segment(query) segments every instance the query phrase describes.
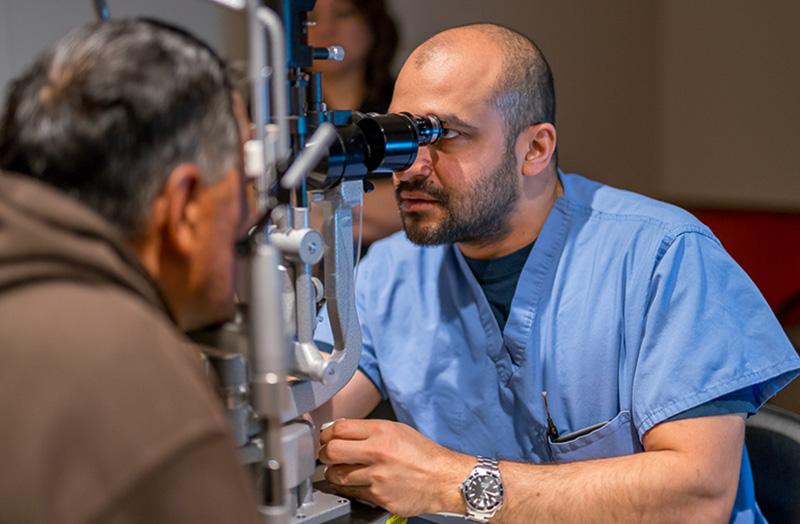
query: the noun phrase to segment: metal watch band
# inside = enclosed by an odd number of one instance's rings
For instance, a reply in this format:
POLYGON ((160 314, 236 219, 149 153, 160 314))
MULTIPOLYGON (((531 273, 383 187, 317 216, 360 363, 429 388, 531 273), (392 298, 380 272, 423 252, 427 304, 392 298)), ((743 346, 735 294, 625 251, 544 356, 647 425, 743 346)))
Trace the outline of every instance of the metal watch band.
POLYGON ((487 523, 503 505, 503 497, 502 478, 499 469, 497 460, 480 456, 477 456, 478 462, 468 477, 461 485, 461 490, 465 500, 466 506, 466 519, 473 520, 479 522, 487 523), (490 510, 481 510, 473 507, 465 490, 467 485, 473 478, 488 475, 494 477, 500 485, 500 500, 498 504, 490 510))
POLYGON ((477 466, 491 471, 495 471, 499 472, 498 463, 497 459, 492 459, 480 456, 478 456, 478 462, 477 466))

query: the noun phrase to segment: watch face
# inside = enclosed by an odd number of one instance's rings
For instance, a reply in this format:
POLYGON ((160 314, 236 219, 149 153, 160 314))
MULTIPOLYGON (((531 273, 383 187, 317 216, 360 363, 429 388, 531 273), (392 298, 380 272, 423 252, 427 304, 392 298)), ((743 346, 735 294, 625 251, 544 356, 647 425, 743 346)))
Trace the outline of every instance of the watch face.
POLYGON ((499 479, 491 475, 480 475, 472 479, 467 485, 465 491, 465 497, 476 510, 490 510, 499 505, 502 500, 503 494, 503 487, 499 479))

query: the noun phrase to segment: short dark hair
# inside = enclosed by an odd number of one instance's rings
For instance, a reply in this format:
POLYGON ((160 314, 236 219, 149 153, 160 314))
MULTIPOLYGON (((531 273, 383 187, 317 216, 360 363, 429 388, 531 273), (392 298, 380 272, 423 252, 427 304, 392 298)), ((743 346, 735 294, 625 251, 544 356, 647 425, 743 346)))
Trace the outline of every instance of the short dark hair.
POLYGON ((21 77, 12 83, 0 120, 0 169, 29 175, 67 192, 105 217, 130 238, 140 235, 154 201, 173 169, 182 162, 196 163, 209 184, 222 177, 239 159, 241 143, 233 106, 231 82, 224 61, 207 45, 187 32, 159 21, 139 19, 96 22, 73 30, 51 49, 40 55, 21 77))
POLYGON ((555 125, 555 94, 553 76, 549 65, 539 47, 528 37, 507 27, 491 24, 483 24, 476 27, 494 40, 503 51, 503 61, 502 74, 497 80, 494 90, 495 105, 506 124, 506 132, 509 139, 515 139, 523 130, 532 125, 540 123, 549 123, 555 125))
MULTIPOLYGON (((505 136, 508 146, 512 147, 520 133, 530 126, 541 123, 549 123, 555 125, 555 94, 553 76, 549 65, 539 47, 528 37, 516 31, 501 25, 486 23, 478 23, 459 26, 436 35, 420 46, 415 63, 419 68, 434 55, 437 49, 455 45, 451 31, 477 31, 496 44, 502 54, 501 72, 495 82, 492 93, 492 102, 499 113, 505 127, 505 136)), ((552 157, 557 166, 557 150, 552 157)))

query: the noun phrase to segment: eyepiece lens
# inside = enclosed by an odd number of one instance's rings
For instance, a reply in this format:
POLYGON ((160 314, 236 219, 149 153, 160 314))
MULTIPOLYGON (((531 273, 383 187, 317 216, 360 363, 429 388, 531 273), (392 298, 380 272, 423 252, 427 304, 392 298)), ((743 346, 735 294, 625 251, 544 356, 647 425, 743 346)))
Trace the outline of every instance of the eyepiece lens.
POLYGON ((414 118, 418 132, 418 140, 420 145, 425 145, 437 142, 441 137, 443 133, 443 128, 440 120, 433 113, 426 116, 421 116, 415 115, 414 118))

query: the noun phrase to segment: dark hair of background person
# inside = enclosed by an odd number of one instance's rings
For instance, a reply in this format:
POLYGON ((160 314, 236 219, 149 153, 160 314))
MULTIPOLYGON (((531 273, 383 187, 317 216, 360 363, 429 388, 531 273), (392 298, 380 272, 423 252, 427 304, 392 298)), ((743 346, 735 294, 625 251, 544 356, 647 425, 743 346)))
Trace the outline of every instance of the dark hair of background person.
POLYGON ((374 40, 373 45, 367 57, 364 81, 367 87, 367 93, 362 106, 369 111, 385 112, 388 107, 372 109, 375 104, 382 104, 384 100, 390 99, 394 83, 394 76, 391 68, 399 43, 399 32, 396 24, 388 12, 385 0, 349 0, 352 4, 363 16, 367 24, 371 28, 374 40))
POLYGON ((239 161, 240 137, 233 109, 231 81, 224 61, 206 44, 181 29, 151 19, 102 21, 73 30, 51 50, 40 55, 19 79, 12 83, 0 120, 0 169, 32 176, 63 191, 97 211, 130 238, 140 236, 151 206, 173 169, 185 161, 199 165, 206 182, 214 182, 239 161))

